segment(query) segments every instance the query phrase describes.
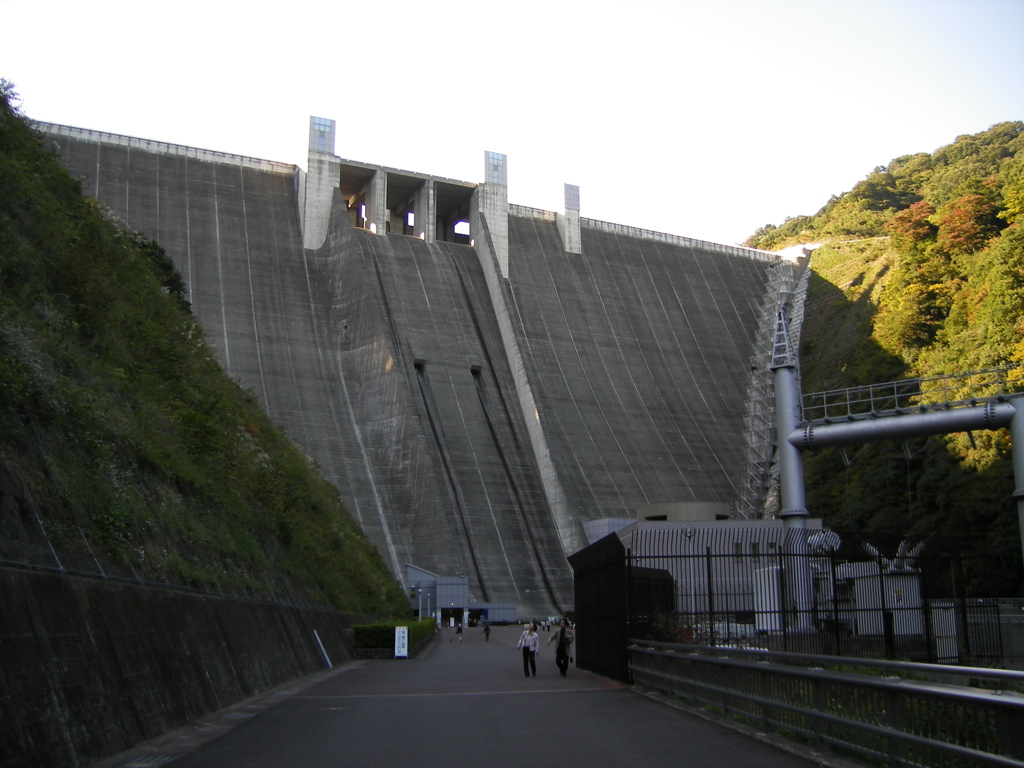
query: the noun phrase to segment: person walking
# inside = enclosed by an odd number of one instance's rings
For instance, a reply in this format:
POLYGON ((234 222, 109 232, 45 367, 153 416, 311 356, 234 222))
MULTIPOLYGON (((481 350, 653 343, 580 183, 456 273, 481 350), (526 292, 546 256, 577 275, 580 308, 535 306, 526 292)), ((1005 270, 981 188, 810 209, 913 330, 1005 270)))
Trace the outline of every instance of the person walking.
POLYGON ((573 631, 569 627, 567 619, 563 618, 559 622, 559 629, 547 640, 547 645, 550 645, 552 641, 557 641, 555 659, 561 676, 566 676, 570 660, 569 652, 574 639, 573 631))
POLYGON ((483 632, 486 642, 489 642, 489 638, 491 633, 491 629, 489 624, 484 626, 483 632))
POLYGON ((462 642, 462 638, 463 628, 461 622, 457 624, 456 630, 456 634, 460 643, 462 642))
POLYGON ((536 676, 536 654, 539 648, 539 637, 536 630, 536 625, 531 623, 522 634, 516 647, 522 650, 524 672, 526 677, 536 676))

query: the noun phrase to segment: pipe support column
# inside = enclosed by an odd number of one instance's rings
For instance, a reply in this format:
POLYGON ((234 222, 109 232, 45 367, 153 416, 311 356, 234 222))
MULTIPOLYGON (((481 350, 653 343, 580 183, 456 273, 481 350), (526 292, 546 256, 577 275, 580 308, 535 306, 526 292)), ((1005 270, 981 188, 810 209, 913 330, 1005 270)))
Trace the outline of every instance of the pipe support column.
POLYGON ((796 358, 789 338, 784 309, 778 312, 772 365, 775 393, 778 462, 780 477, 781 509, 778 516, 784 520, 785 546, 788 554, 794 555, 790 571, 789 596, 796 613, 795 632, 813 632, 813 583, 807 551, 806 519, 810 515, 806 508, 802 458, 800 450, 789 442, 788 437, 801 423, 800 390, 797 374, 796 358))
POLYGON ((1010 403, 1014 406, 1015 412, 1010 422, 1011 449, 1014 474, 1015 489, 1013 495, 1017 508, 1019 529, 1021 538, 1022 556, 1024 556, 1024 395, 1017 395, 1009 398, 1010 403))

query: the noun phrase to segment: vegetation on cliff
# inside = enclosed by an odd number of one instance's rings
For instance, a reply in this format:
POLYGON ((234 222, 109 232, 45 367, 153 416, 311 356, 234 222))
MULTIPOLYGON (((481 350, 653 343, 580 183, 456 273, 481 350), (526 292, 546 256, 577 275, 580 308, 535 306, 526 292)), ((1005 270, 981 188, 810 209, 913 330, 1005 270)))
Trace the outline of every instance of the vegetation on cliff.
POLYGON ((64 170, 17 111, 11 85, 0 80, 0 390, 0 556, 9 561, 250 596, 324 603, 354 614, 397 616, 408 610, 403 595, 377 553, 309 459, 264 415, 255 399, 228 377, 213 357, 185 300, 182 281, 160 246, 116 225, 64 170))
MULTIPOLYGON (((811 255, 812 278, 801 345, 803 390, 813 392, 914 377, 930 377, 982 369, 1008 367, 1009 388, 1021 388, 1024 347, 1024 122, 1005 122, 975 135, 966 135, 933 152, 902 156, 875 170, 845 194, 834 197, 817 213, 759 229, 746 244, 771 250, 797 244, 822 243, 811 255)), ((830 525, 891 549, 900 538, 943 540, 942 546, 985 547, 992 567, 980 578, 987 594, 1018 594, 1022 588, 1021 554, 1008 435, 1002 430, 811 454, 807 459, 808 505, 830 525)))

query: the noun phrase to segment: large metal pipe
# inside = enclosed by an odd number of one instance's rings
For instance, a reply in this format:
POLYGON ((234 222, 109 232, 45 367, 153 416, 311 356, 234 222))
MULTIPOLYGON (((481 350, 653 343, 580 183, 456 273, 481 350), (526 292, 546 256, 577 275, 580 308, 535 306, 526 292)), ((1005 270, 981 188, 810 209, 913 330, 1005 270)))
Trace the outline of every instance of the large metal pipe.
MULTIPOLYGON (((791 429, 785 442, 798 451, 932 435, 995 429, 1009 427, 1010 431, 1015 484, 1014 499, 1017 509, 1022 552, 1024 557, 1024 395, 1016 394, 974 406, 952 407, 947 410, 895 414, 890 413, 830 423, 815 422, 791 429)), ((780 413, 780 439, 782 423, 790 421, 780 413)), ((801 485, 797 499, 803 504, 803 489, 801 485)))
POLYGON ((800 450, 809 450, 931 435, 994 429, 1010 426, 1017 409, 1009 402, 989 402, 981 405, 915 413, 891 414, 830 423, 811 423, 793 430, 788 434, 787 443, 800 450))
POLYGON ((786 520, 787 527, 804 527, 803 520, 809 513, 806 507, 801 447, 793 443, 791 436, 800 431, 798 427, 800 423, 799 388, 796 377, 796 369, 792 366, 779 366, 774 371, 774 377, 778 439, 780 486, 783 505, 778 515, 786 520), (789 518, 800 518, 798 521, 789 518))
POLYGON ((788 334, 785 311, 780 309, 777 316, 775 343, 772 366, 775 395, 777 438, 781 501, 779 517, 783 519, 786 535, 786 547, 789 554, 797 555, 789 586, 790 598, 796 610, 796 623, 793 629, 799 632, 813 632, 813 583, 807 556, 807 536, 806 521, 809 513, 806 508, 802 456, 799 449, 785 438, 800 425, 800 389, 797 376, 796 359, 788 334))

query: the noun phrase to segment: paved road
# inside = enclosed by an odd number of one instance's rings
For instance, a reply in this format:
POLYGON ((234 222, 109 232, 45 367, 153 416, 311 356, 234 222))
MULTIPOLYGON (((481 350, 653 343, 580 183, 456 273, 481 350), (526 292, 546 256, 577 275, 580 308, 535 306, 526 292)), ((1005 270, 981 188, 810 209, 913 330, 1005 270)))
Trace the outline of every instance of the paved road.
POLYGON ((622 766, 707 768, 736 765, 758 768, 800 768, 819 764, 747 735, 641 695, 614 682, 571 667, 566 678, 559 677, 554 661, 554 646, 546 647, 543 632, 537 677, 525 678, 516 644, 519 628, 496 628, 488 643, 477 629, 468 631, 460 643, 451 630, 444 630, 430 648, 413 660, 355 661, 212 717, 205 726, 184 731, 101 764, 123 768, 172 764, 176 768, 334 768, 341 766, 407 766, 421 768, 478 764, 493 768, 534 766, 551 761, 588 768, 622 766))

